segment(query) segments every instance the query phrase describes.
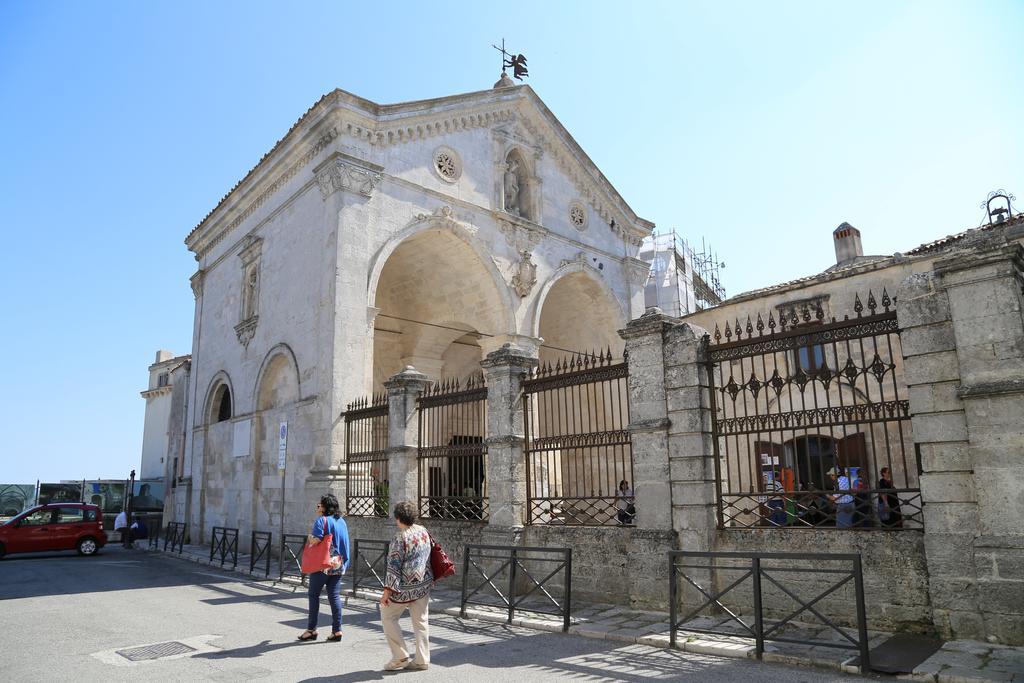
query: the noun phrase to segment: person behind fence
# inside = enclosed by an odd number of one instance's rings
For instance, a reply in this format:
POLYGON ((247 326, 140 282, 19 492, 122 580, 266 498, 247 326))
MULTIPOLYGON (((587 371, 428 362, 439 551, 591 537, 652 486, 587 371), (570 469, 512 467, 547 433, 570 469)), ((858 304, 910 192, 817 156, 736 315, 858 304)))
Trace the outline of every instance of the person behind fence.
POLYGON ((850 494, 851 484, 848 476, 840 472, 835 466, 828 471, 828 475, 834 484, 836 493, 833 493, 830 497, 835 506, 836 528, 850 528, 853 522, 854 508, 854 497, 850 494))
POLYGON ((891 477, 890 468, 881 468, 878 487, 881 491, 878 496, 878 504, 879 518, 883 526, 890 527, 902 527, 901 507, 899 497, 894 491, 895 487, 891 477))
POLYGON ((393 510, 398 531, 390 543, 384 589, 380 602, 381 619, 384 632, 393 657, 385 665, 383 670, 392 671, 401 669, 424 670, 428 668, 430 660, 429 645, 429 593, 433 583, 433 575, 430 560, 432 539, 424 527, 416 523, 416 508, 413 503, 406 501, 397 504, 393 510), (407 608, 410 613, 415 643, 415 656, 410 656, 398 621, 407 608))
POLYGON ((634 491, 630 488, 627 480, 621 480, 615 495, 615 504, 618 511, 617 516, 619 523, 623 525, 627 525, 632 524, 636 512, 634 491))
POLYGON ((326 535, 331 534, 331 543, 330 556, 333 564, 332 568, 309 574, 307 628, 297 639, 304 641, 314 640, 318 637, 317 626, 322 591, 326 586, 332 615, 332 633, 326 640, 330 642, 339 642, 342 638, 341 622, 342 618, 342 607, 340 595, 340 587, 341 579, 349 563, 349 539, 347 526, 340 514, 340 506, 336 497, 332 494, 325 494, 316 505, 317 516, 307 540, 307 545, 312 546, 322 543, 326 535))
POLYGON ((132 541, 148 539, 148 529, 142 517, 137 515, 130 528, 130 536, 132 541))
POLYGON ((781 483, 772 470, 762 475, 763 479, 764 491, 768 494, 766 503, 769 510, 769 519, 772 525, 777 526, 784 526, 786 522, 785 502, 784 495, 784 489, 781 483))

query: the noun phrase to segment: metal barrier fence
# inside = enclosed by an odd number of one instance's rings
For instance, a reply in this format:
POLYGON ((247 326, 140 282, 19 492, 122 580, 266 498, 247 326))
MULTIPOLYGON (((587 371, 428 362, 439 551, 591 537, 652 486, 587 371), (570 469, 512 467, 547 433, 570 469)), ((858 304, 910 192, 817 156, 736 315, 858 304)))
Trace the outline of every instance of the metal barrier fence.
POLYGON ((463 385, 457 380, 448 380, 437 383, 418 398, 418 494, 420 514, 429 518, 480 521, 488 518, 487 464, 487 446, 485 442, 487 418, 487 390, 482 375, 473 375, 463 385))
MULTIPOLYGON (((749 637, 755 639, 755 653, 759 660, 763 656, 765 640, 855 650, 859 652, 861 671, 868 671, 870 666, 861 556, 857 554, 722 552, 671 551, 669 557, 670 643, 675 646, 678 630, 721 635, 749 637), (853 606, 856 612, 856 638, 815 606, 852 581, 855 594, 853 606), (785 636, 781 630, 788 624, 795 625, 793 619, 807 612, 842 637, 842 641, 828 641, 785 636), (765 619, 764 596, 765 586, 791 599, 792 603, 782 610, 775 608, 771 612, 785 614, 781 618, 765 619), (745 620, 736 604, 729 606, 722 602, 723 596, 738 589, 747 590, 749 580, 751 616, 745 620), (806 575, 817 595, 807 601, 799 596, 792 580, 787 588, 782 578, 784 574, 806 575), (695 609, 687 606, 685 615, 680 618, 680 577, 704 599, 695 609), (724 613, 728 618, 716 628, 685 625, 692 619, 705 614, 709 608, 724 613), (738 578, 721 578, 721 573, 740 573, 738 578), (834 568, 835 563, 843 564, 846 568, 834 568), (716 560, 725 560, 729 564, 716 564, 716 560), (693 577, 693 569, 703 573, 693 577)), ((737 602, 745 602, 746 595, 737 598, 737 602)))
POLYGON ((282 539, 279 558, 280 566, 279 579, 287 576, 300 577, 304 585, 306 581, 306 577, 301 571, 302 554, 307 540, 307 536, 303 534, 283 534, 282 539))
POLYGON ((252 573, 259 562, 264 562, 264 575, 269 577, 270 573, 270 567, 272 536, 271 532, 252 531, 251 535, 249 571, 252 573))
POLYGON ((634 479, 631 440, 627 427, 630 421, 627 389, 628 366, 625 361, 615 363, 610 350, 597 354, 579 354, 553 365, 549 362, 541 366, 534 377, 523 382, 526 441, 526 468, 529 523, 555 525, 631 525, 636 511, 632 496, 620 494, 620 482, 627 481, 627 493, 634 479))
POLYGON ((164 550, 166 552, 169 544, 172 551, 177 545, 179 555, 183 552, 183 548, 187 529, 187 523, 175 522, 168 522, 164 540, 164 550))
POLYGON ((386 393, 367 399, 361 399, 349 404, 345 413, 346 439, 346 515, 351 516, 370 516, 385 517, 389 515, 388 472, 388 423, 389 417, 386 393))
POLYGON ((352 590, 354 591, 359 588, 383 589, 387 557, 389 549, 389 542, 370 539, 357 539, 353 539, 353 551, 351 568, 352 574, 352 590), (362 568, 366 568, 366 573, 361 572, 362 568))
POLYGON ((159 551, 160 543, 160 537, 161 527, 157 524, 153 529, 153 530, 148 539, 148 547, 151 549, 155 548, 159 551))
POLYGON ((521 547, 467 544, 464 549, 460 610, 461 616, 465 617, 468 603, 507 609, 507 620, 510 624, 517 610, 563 617, 563 632, 568 631, 570 625, 571 601, 572 553, 571 548, 521 547), (472 587, 469 582, 470 566, 474 569, 482 580, 472 587), (551 594, 560 588, 554 585, 561 578, 561 602, 551 594), (505 592, 498 585, 507 580, 505 592), (541 575, 546 572, 539 581, 536 577, 541 575))
POLYGON ((215 556, 219 557, 220 566, 223 567, 226 561, 230 558, 232 562, 232 569, 237 568, 238 542, 239 529, 232 528, 213 526, 212 531, 209 560, 212 563, 215 556))

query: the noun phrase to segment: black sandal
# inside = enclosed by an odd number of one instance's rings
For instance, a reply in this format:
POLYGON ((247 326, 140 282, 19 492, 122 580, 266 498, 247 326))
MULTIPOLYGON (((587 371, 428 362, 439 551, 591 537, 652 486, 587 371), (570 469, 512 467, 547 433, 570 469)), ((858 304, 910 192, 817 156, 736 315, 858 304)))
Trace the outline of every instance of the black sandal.
POLYGON ((318 633, 307 629, 297 639, 301 641, 307 641, 316 640, 318 637, 318 633))
POLYGON ((333 634, 325 639, 328 642, 341 642, 343 634, 339 632, 335 635, 333 634))

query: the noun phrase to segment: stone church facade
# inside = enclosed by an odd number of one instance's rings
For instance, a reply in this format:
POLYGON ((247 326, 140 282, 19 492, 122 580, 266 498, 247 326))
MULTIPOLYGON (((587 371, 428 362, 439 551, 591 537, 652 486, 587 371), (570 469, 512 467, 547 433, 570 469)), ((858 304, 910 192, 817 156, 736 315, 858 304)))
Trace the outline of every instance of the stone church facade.
POLYGON ((533 91, 504 77, 491 90, 398 105, 379 105, 337 89, 317 102, 185 239, 200 266, 191 280, 196 302, 185 442, 173 498, 175 519, 187 519, 198 541, 213 525, 279 532, 304 526, 315 497, 330 489, 343 499, 344 425, 340 418, 348 402, 367 393, 381 392, 387 379, 410 365, 431 380, 474 374, 488 353, 507 345, 541 359, 583 349, 622 352, 616 330, 641 313, 647 266, 635 256, 653 224, 637 216, 533 91), (284 468, 278 467, 283 440, 284 468))

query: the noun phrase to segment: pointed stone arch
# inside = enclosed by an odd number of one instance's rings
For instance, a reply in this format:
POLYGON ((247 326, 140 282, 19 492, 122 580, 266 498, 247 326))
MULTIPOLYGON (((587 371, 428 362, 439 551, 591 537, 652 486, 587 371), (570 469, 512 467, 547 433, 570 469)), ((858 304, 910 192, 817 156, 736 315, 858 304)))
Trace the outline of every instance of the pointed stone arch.
POLYGON ((541 347, 542 357, 564 356, 567 350, 586 351, 610 348, 614 356, 621 356, 621 343, 617 330, 625 326, 628 319, 623 303, 619 300, 598 271, 582 257, 562 264, 545 281, 537 295, 531 323, 530 335, 546 339, 541 347), (553 315, 559 315, 559 327, 552 329, 553 315), (567 317, 561 316, 549 306, 558 307, 567 317), (575 344, 570 339, 579 340, 575 344))
POLYGON ((301 397, 301 383, 297 360, 290 346, 280 342, 267 353, 261 365, 253 391, 252 404, 254 413, 297 402, 301 397))
POLYGON ((216 372, 209 383, 204 404, 201 424, 205 426, 230 419, 237 413, 237 397, 229 376, 224 370, 216 372), (223 418, 223 407, 225 399, 228 403, 228 416, 223 418))

